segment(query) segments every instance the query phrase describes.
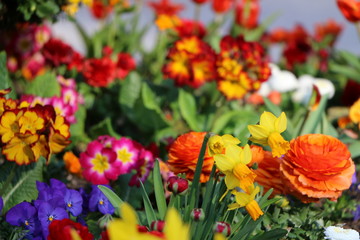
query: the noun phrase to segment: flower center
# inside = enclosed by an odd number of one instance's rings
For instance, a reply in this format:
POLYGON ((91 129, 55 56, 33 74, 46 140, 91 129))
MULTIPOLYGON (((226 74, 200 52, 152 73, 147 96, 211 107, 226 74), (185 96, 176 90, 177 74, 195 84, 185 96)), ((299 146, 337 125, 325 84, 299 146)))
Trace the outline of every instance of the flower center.
POLYGON ((118 159, 119 159, 124 163, 130 162, 132 157, 132 153, 127 151, 127 149, 125 148, 121 149, 117 152, 118 159))
POLYGON ((99 204, 102 205, 104 204, 104 202, 101 198, 101 200, 99 200, 99 204))
POLYGON ((96 157, 91 160, 91 162, 93 165, 93 170, 98 172, 102 174, 105 171, 110 168, 109 167, 108 159, 107 157, 100 154, 96 154, 96 157))
POLYGON ((48 221, 52 222, 54 220, 54 216, 53 215, 49 215, 51 216, 48 216, 48 221))

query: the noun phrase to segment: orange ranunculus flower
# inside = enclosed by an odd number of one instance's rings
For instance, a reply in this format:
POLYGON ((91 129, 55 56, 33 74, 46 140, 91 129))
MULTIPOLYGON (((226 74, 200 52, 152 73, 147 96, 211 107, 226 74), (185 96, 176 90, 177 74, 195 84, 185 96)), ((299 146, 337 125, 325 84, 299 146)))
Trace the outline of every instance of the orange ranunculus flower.
MULTIPOLYGON (((168 155, 169 158, 167 162, 171 171, 172 171, 176 174, 185 173, 187 179, 192 180, 194 176, 195 171, 198 158, 200 151, 206 132, 190 132, 184 134, 180 136, 174 141, 170 147, 168 155)), ((207 182, 209 178, 214 162, 213 157, 209 156, 208 152, 207 150, 204 159, 203 166, 200 178, 200 182, 207 182)))
POLYGON ((291 141, 289 150, 284 157, 280 165, 280 169, 284 182, 288 189, 289 193, 297 197, 304 202, 313 202, 323 198, 328 198, 335 201, 342 193, 342 191, 348 189, 351 184, 351 179, 355 169, 350 153, 345 144, 333 137, 321 134, 308 134, 298 137, 291 141))
POLYGON ((355 0, 337 0, 337 4, 340 10, 346 19, 351 22, 356 22, 360 20, 360 2, 355 0))
POLYGON ((358 99, 350 108, 349 113, 349 117, 353 123, 358 124, 356 123, 360 123, 360 99, 358 99))
POLYGON ((256 163, 257 164, 259 165, 263 160, 265 156, 265 152, 262 147, 255 145, 251 145, 250 147, 252 155, 252 157, 251 162, 246 165, 251 166, 256 163))
POLYGON ((281 178, 280 167, 281 159, 277 157, 272 157, 272 152, 268 151, 264 151, 264 157, 260 163, 259 162, 258 168, 253 172, 255 172, 257 176, 255 180, 258 184, 264 187, 264 191, 266 192, 273 187, 273 191, 271 196, 274 196, 278 194, 282 194, 286 191, 284 191, 284 186, 283 182, 281 178))

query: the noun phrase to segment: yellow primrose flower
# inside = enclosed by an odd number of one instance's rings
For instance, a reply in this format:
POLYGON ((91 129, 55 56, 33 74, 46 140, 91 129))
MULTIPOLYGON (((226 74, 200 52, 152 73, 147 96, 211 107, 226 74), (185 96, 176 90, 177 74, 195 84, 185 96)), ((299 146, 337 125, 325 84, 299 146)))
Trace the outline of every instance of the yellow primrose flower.
POLYGON ((26 111, 19 119, 20 133, 24 134, 27 133, 35 134, 37 130, 44 128, 44 119, 43 119, 40 117, 34 112, 30 111, 26 111))
POLYGON ((226 134, 222 136, 216 135, 210 137, 208 143, 209 155, 212 156, 216 154, 220 154, 224 153, 226 146, 231 145, 236 145, 240 144, 240 140, 236 138, 231 135, 227 134, 226 134))
POLYGON ((225 182, 228 190, 223 195, 220 200, 226 195, 228 191, 234 189, 235 187, 239 187, 245 190, 249 186, 253 184, 256 174, 246 165, 252 160, 252 154, 249 145, 245 145, 244 149, 235 145, 228 145, 225 150, 225 154, 216 154, 214 157, 215 163, 218 169, 225 174, 225 182))
POLYGON ((248 139, 252 141, 252 142, 257 143, 263 145, 269 145, 271 148, 273 157, 280 157, 287 152, 290 148, 289 142, 284 139, 280 134, 286 130, 287 125, 287 121, 285 113, 283 111, 278 118, 269 112, 265 112, 260 116, 260 125, 249 125, 248 128, 252 136, 248 139))
POLYGON ((233 210, 241 207, 245 207, 245 208, 250 215, 253 220, 256 221, 263 213, 255 199, 256 194, 260 191, 260 189, 257 185, 255 188, 253 184, 246 189, 246 192, 239 192, 235 190, 231 193, 235 195, 235 197, 236 203, 231 204, 228 206, 228 210, 233 210))
POLYGON ((19 136, 15 136, 3 147, 2 152, 6 157, 7 160, 11 161, 15 161, 18 165, 29 164, 32 162, 37 161, 37 159, 34 154, 34 153, 31 148, 31 146, 35 144, 38 141, 39 137, 37 134, 28 134, 30 135, 19 136))
POLYGON ((16 114, 15 112, 11 111, 7 111, 1 116, 0 123, 0 133, 2 142, 5 143, 9 142, 15 135, 17 132, 18 134, 20 129, 18 121, 19 117, 23 114, 23 111, 21 111, 16 114))

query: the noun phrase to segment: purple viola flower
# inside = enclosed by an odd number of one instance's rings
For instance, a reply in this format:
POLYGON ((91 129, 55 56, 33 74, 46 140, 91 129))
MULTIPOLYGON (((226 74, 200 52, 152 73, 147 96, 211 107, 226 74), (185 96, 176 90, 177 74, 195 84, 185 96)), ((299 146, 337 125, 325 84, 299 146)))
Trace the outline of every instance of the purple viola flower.
POLYGON ((6 217, 6 221, 10 224, 14 226, 18 226, 23 227, 28 230, 29 230, 29 233, 33 233, 35 231, 37 223, 37 211, 35 207, 33 206, 28 202, 21 202, 13 207, 7 212, 6 217))
POLYGON ((49 232, 48 231, 48 227, 50 223, 54 220, 59 220, 64 219, 69 217, 68 214, 64 208, 58 207, 54 200, 49 202, 42 202, 39 207, 38 210, 38 218, 41 224, 43 235, 46 239, 49 232))
POLYGON ((360 218, 360 205, 357 205, 357 207, 354 213, 353 212, 354 217, 354 221, 358 221, 360 218))
MULTIPOLYGON (((114 208, 110 202, 97 186, 98 185, 94 185, 92 190, 90 194, 89 205, 89 210, 92 211, 99 211, 104 214, 113 214, 115 209, 114 208)), ((110 186, 105 186, 108 187, 110 186)))
POLYGON ((77 216, 81 214, 82 210, 83 199, 81 195, 78 191, 72 189, 68 189, 65 194, 64 199, 66 207, 66 208, 73 216, 77 216))

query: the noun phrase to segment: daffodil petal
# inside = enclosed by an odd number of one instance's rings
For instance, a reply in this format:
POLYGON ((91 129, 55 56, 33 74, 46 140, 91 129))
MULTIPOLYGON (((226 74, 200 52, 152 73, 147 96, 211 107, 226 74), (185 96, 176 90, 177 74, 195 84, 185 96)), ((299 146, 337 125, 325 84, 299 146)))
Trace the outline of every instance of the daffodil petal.
POLYGON ((234 188, 239 186, 240 182, 238 178, 236 178, 234 174, 230 173, 228 173, 227 175, 226 173, 225 179, 225 183, 228 189, 234 189, 234 188))
POLYGON ((287 127, 287 120, 286 115, 283 111, 280 116, 276 119, 275 124, 275 130, 279 132, 280 133, 285 131, 287 127))
POLYGON ((249 125, 248 128, 251 134, 253 139, 262 140, 266 139, 270 134, 270 131, 265 127, 261 125, 249 125))
POLYGON ((274 127, 275 122, 277 118, 275 118, 277 117, 270 112, 266 112, 266 111, 261 115, 260 120, 260 125, 265 127, 266 128, 271 132, 275 130, 274 127))
POLYGON ((226 145, 227 144, 232 144, 236 145, 240 144, 240 140, 236 138, 229 134, 226 134, 222 136, 222 138, 226 145))
POLYGON ((215 163, 218 169, 223 172, 227 171, 231 171, 235 165, 235 164, 234 160, 231 159, 222 154, 219 154, 214 156, 215 163))
POLYGON ((250 163, 252 159, 252 153, 249 145, 247 144, 246 144, 243 149, 243 151, 242 151, 240 156, 241 160, 241 163, 246 164, 250 163))

